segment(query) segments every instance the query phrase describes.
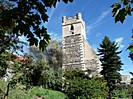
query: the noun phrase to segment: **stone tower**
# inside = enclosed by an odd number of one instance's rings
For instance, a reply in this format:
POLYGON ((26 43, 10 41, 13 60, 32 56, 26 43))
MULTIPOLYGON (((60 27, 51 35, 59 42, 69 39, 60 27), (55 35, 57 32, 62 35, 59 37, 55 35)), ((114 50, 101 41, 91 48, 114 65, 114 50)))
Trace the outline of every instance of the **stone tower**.
POLYGON ((63 69, 73 69, 78 68, 84 70, 91 69, 89 70, 93 71, 93 76, 94 74, 97 75, 101 70, 101 65, 99 59, 99 58, 95 53, 94 51, 88 43, 86 39, 85 24, 85 23, 82 18, 82 14, 80 13, 79 12, 76 16, 67 18, 68 17, 64 16, 62 18, 62 34, 63 42, 62 40, 63 47, 63 51, 64 55, 63 60, 63 69))

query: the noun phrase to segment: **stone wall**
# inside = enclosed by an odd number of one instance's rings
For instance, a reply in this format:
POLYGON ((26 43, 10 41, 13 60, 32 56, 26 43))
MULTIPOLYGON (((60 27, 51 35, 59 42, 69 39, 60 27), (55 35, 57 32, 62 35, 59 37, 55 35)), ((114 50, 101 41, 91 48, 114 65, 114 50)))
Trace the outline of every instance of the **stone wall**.
POLYGON ((83 21, 81 13, 78 13, 76 16, 67 18, 64 16, 62 19, 62 35, 63 41, 62 39, 63 47, 63 54, 64 52, 63 61, 63 69, 72 69, 79 68, 83 70, 91 69, 93 71, 93 75, 98 75, 101 69, 101 62, 100 64, 99 58, 94 51, 87 41, 86 38, 85 26, 85 22, 83 21))
POLYGON ((130 84, 131 80, 130 75, 121 75, 122 81, 121 79, 121 83, 128 84, 130 84))

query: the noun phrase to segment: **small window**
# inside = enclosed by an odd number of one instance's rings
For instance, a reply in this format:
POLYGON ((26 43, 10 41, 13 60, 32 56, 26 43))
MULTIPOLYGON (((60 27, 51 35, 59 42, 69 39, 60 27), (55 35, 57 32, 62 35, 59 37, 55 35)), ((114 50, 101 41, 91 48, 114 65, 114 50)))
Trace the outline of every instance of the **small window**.
POLYGON ((74 26, 72 24, 70 30, 73 35, 74 33, 74 26))
POLYGON ((74 30, 74 26, 72 24, 71 26, 71 30, 74 30))

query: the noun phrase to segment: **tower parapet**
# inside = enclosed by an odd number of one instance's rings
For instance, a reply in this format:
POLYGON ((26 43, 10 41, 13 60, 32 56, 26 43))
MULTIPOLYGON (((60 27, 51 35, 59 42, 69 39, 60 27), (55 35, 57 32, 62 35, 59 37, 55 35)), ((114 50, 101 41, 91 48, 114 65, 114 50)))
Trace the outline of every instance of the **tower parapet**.
POLYGON ((73 16, 66 18, 68 17, 64 16, 62 18, 62 32, 64 37, 65 35, 65 37, 69 35, 72 35, 76 33, 77 34, 81 34, 81 35, 85 37, 83 38, 86 38, 85 27, 85 23, 82 18, 82 14, 80 13, 79 12, 76 16, 72 17, 73 16), (73 32, 72 34, 71 27, 72 25, 74 28, 73 32), (65 32, 66 31, 68 32, 65 32))
POLYGON ((68 17, 68 18, 65 16, 62 17, 62 23, 67 23, 65 22, 71 21, 72 23, 72 20, 78 21, 76 20, 82 20, 83 22, 82 18, 82 14, 80 13, 77 14, 77 15, 73 17, 73 16, 68 17))

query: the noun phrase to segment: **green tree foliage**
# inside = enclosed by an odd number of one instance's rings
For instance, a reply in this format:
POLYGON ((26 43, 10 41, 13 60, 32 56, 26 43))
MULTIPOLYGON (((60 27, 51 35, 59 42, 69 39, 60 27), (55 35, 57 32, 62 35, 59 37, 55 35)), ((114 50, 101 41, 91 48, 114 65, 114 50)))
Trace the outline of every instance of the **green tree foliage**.
MULTIPOLYGON (((32 0, 1 0, 0 3, 0 54, 5 53, 6 50, 12 51, 11 50, 15 51, 16 49, 16 48, 23 52, 22 48, 24 47, 16 44, 20 43, 20 42, 18 37, 23 35, 28 38, 29 44, 32 45, 36 45, 36 47, 39 43, 39 48, 43 50, 45 49, 50 39, 50 37, 47 33, 47 29, 42 24, 48 21, 48 15, 46 14, 48 9, 52 7, 56 7, 56 4, 61 1, 59 0, 53 0, 49 1, 39 0, 40 1, 32 0)), ((0 76, 3 76, 7 67, 3 59, 5 59, 1 57, 0 62, 2 64, 0 68, 1 71, 0 76)), ((71 2, 74 0, 61 0, 65 3, 71 2)))
MULTIPOLYGON (((0 55, 1 56, 0 59, 0 75, 2 80, 4 76, 5 77, 8 77, 4 74, 7 74, 9 78, 6 79, 8 79, 7 84, 7 85, 4 91, 0 88, 0 89, 3 93, 5 98, 8 98, 9 90, 10 90, 10 86, 14 86, 16 83, 16 79, 20 77, 22 73, 22 71, 20 72, 15 71, 20 69, 18 68, 20 68, 18 63, 15 63, 11 62, 13 58, 13 60, 17 57, 15 56, 11 53, 7 51, 6 51, 2 53, 0 55), (12 75, 8 75, 7 72, 7 68, 10 69, 12 69, 13 70, 12 75)), ((8 71, 8 73, 12 73, 10 72, 8 71)))
POLYGON ((47 47, 45 52, 47 59, 47 63, 48 61, 49 66, 53 72, 52 81, 51 79, 52 83, 51 81, 51 87, 52 89, 61 91, 62 85, 62 59, 63 55, 62 48, 62 42, 59 40, 54 40, 50 41, 50 42, 47 47))
POLYGON ((11 34, 10 30, 5 30, 1 28, 0 29, 0 77, 4 76, 6 72, 7 67, 9 67, 9 64, 8 64, 10 61, 10 57, 14 56, 11 54, 14 52, 18 53, 16 52, 18 51, 23 52, 23 46, 27 44, 26 43, 22 41, 19 40, 16 36, 17 35, 11 34))
POLYGON ((54 74, 60 75, 61 74, 60 69, 62 69, 62 59, 63 55, 62 50, 62 42, 59 40, 52 40, 54 41, 50 41, 50 43, 49 43, 45 52, 46 56, 47 57, 49 66, 54 69, 54 74))
MULTIPOLYGON (((20 57, 16 55, 12 55, 12 53, 9 53, 10 57, 7 57, 8 51, 7 54, 2 53, 3 57, 0 58, 7 60, 6 62, 4 61, 3 60, 3 64, 7 62, 10 64, 7 64, 5 65, 7 66, 13 70, 12 78, 7 81, 7 85, 5 89, 4 97, 8 97, 8 96, 10 93, 10 89, 14 88, 18 84, 22 84, 24 85, 26 89, 31 87, 32 86, 41 86, 44 88, 48 88, 56 90, 61 90, 62 86, 62 73, 61 68, 62 64, 60 59, 62 59, 62 55, 61 42, 59 41, 50 41, 50 42, 48 46, 44 52, 40 51, 39 48, 35 47, 30 47, 30 54, 27 54, 23 56, 25 57, 20 57), (13 62, 11 65, 10 62, 8 61, 12 61, 13 62), (54 61, 53 59, 54 57, 54 61), (57 66, 58 65, 60 66, 57 66)), ((3 73, 3 76, 6 72, 6 67, 4 71, 4 72, 1 70, 3 73)), ((2 92, 4 92, 3 89, 2 92)))
MULTIPOLYGON (((18 37, 23 35, 27 37, 30 45, 35 45, 37 46, 39 42, 40 49, 44 50, 44 49, 48 43, 50 37, 47 33, 46 29, 42 24, 48 21, 48 15, 46 14, 48 9, 52 7, 56 7, 56 3, 59 2, 60 2, 60 0, 56 0, 46 1, 41 0, 37 1, 29 0, 4 0, 0 1, 0 54, 5 53, 5 51, 10 50, 11 52, 11 50, 15 51, 16 49, 17 48, 22 51, 22 46, 19 46, 16 44, 20 43, 19 39, 18 37)), ((1 71, 0 76, 3 76, 7 66, 6 66, 4 58, 1 57, 1 59, 0 63, 3 64, 0 68, 1 71)), ((63 0, 63 2, 68 3, 69 1, 72 2, 72 0, 63 0)))
POLYGON ((0 79, 6 74, 7 64, 7 56, 9 56, 5 53, 7 52, 0 54, 0 79))
MULTIPOLYGON (((6 50, 12 51, 10 50, 16 51, 16 48, 23 52, 23 46, 17 45, 20 42, 18 37, 23 35, 28 38, 29 44, 32 45, 36 45, 36 47, 39 43, 39 48, 43 50, 45 49, 50 39, 50 37, 47 33, 47 29, 42 24, 48 21, 48 15, 46 14, 48 9, 52 7, 56 7, 56 3, 61 1, 59 0, 44 1, 42 0, 37 1, 29 0, 12 0, 6 1, 8 0, 4 0, 0 1, 0 54, 5 53, 6 50)), ((3 76, 7 67, 6 61, 1 56, 0 62, 1 66, 0 67, 0 76, 3 76)), ((74 0, 63 0, 65 3, 71 2, 74 0)))
POLYGON ((97 78, 88 79, 90 78, 86 75, 84 74, 86 73, 81 70, 73 70, 71 71, 66 71, 66 73, 64 75, 64 83, 65 81, 64 86, 64 91, 70 99, 96 99, 100 98, 98 99, 106 98, 106 97, 108 93, 108 88, 106 86, 106 82, 97 78))
MULTIPOLYGON (((49 33, 48 35, 47 33, 47 29, 42 24, 48 21, 48 19, 47 10, 52 7, 56 7, 56 4, 61 1, 59 0, 49 0, 51 1, 43 0, 9 0, 10 1, 2 0, 4 1, 0 2, 0 27, 5 30, 9 30, 12 32, 9 34, 14 34, 18 37, 23 35, 27 37, 30 45, 35 45, 37 46, 39 42, 39 48, 43 50, 45 50, 44 49, 48 43, 50 39, 49 33)), ((71 2, 74 0, 61 0, 65 3, 71 2)))
POLYGON ((115 89, 114 91, 113 89, 113 98, 117 98, 118 99, 118 98, 131 99, 132 98, 132 94, 133 90, 132 91, 133 86, 132 85, 122 84, 117 84, 116 88, 115 89))
MULTIPOLYGON (((123 23, 127 16, 132 16, 133 8, 133 0, 119 0, 121 1, 117 2, 111 6, 113 8, 112 13, 115 20, 115 22, 119 22, 119 20, 122 24, 123 23)), ((129 44, 131 45, 127 48, 130 50, 129 56, 133 61, 132 56, 133 58, 133 44, 129 44)))
MULTIPOLYGON (((127 48, 130 52, 129 53, 129 57, 133 62, 133 42, 132 42, 128 48, 127 48)), ((133 40, 133 36, 132 35, 132 40, 133 40)), ((132 31, 133 33, 133 30, 132 31)))
POLYGON ((113 15, 114 19, 115 17, 115 22, 119 22, 119 20, 122 24, 126 18, 126 16, 129 16, 127 15, 131 16, 132 15, 133 7, 133 0, 119 0, 121 1, 117 2, 111 6, 113 9, 112 11, 113 15))
POLYGON ((46 88, 47 88, 47 84, 49 81, 50 76, 49 69, 48 65, 47 65, 46 61, 35 62, 31 61, 30 64, 28 59, 28 62, 26 64, 22 65, 23 69, 22 67, 18 72, 19 72, 21 71, 23 75, 18 79, 18 80, 22 82, 22 84, 25 84, 29 86, 39 86, 41 85, 45 87, 46 88))
POLYGON ((130 49, 129 56, 129 57, 133 62, 133 53, 130 49))
POLYGON ((118 45, 114 42, 111 42, 107 36, 105 36, 105 37, 100 45, 100 49, 99 47, 98 50, 100 56, 100 60, 102 63, 103 68, 101 72, 101 73, 107 82, 107 85, 109 88, 110 93, 109 94, 113 91, 115 87, 115 83, 116 81, 120 81, 121 79, 120 74, 121 73, 117 72, 121 70, 121 65, 123 65, 121 61, 119 56, 118 55, 120 52, 121 54, 121 51, 117 51, 119 47, 116 46, 118 45))
POLYGON ((48 66, 50 75, 49 80, 48 87, 53 89, 56 90, 61 90, 62 82, 62 48, 61 41, 55 40, 51 41, 50 41, 46 49, 47 50, 42 51, 44 52, 40 51, 37 47, 30 47, 30 54, 33 55, 35 63, 36 62, 41 62, 45 61, 45 65, 46 63, 47 65, 48 66))
POLYGON ((10 61, 9 57, 11 57, 11 53, 16 52, 14 51, 18 50, 22 52, 23 52, 23 50, 22 46, 27 43, 25 43, 21 41, 13 34, 11 34, 10 30, 5 30, 0 27, 0 77, 4 76, 6 72, 6 70, 8 66, 9 61, 10 61))
POLYGON ((14 35, 12 35, 9 33, 10 31, 7 30, 7 31, 3 30, 2 28, 0 28, 0 55, 2 52, 5 52, 5 50, 9 50, 11 47, 10 47, 12 45, 12 48, 14 46, 14 42, 15 44, 17 43, 16 41, 18 40, 14 39, 15 38, 14 35), (16 43, 15 42, 16 42, 16 43))
POLYGON ((30 56, 26 56, 21 59, 23 60, 19 60, 18 56, 16 60, 16 61, 13 62, 12 66, 10 66, 13 71, 11 79, 10 78, 7 82, 7 85, 5 89, 5 91, 3 91, 5 95, 4 96, 5 98, 4 99, 8 98, 8 97, 10 90, 10 89, 15 88, 17 84, 23 84, 27 90, 29 88, 32 86, 44 86, 42 87, 47 88, 48 85, 47 84, 49 83, 50 77, 49 67, 47 66, 46 61, 34 62, 32 57, 30 56))
POLYGON ((30 54, 32 54, 34 58, 34 61, 41 61, 45 56, 46 59, 44 60, 48 62, 46 63, 50 66, 49 67, 53 69, 55 75, 56 74, 62 76, 59 74, 61 74, 60 70, 62 69, 62 48, 61 41, 59 40, 51 40, 45 50, 42 52, 36 47, 30 47, 29 51, 30 49, 30 54))

